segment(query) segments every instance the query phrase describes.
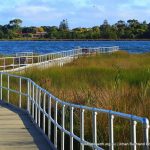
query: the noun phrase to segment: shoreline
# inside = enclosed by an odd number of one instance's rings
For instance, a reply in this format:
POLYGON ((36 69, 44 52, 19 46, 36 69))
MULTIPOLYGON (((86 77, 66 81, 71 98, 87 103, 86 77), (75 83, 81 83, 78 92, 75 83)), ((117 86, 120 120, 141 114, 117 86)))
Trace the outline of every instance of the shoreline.
POLYGON ((150 39, 116 39, 118 40, 110 39, 0 39, 0 42, 5 41, 150 41, 150 39))

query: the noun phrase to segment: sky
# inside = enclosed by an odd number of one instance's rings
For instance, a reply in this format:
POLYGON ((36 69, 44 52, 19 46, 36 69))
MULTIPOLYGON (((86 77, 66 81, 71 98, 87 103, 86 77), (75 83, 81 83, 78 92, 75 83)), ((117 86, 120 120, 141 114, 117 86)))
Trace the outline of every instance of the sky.
POLYGON ((119 20, 137 19, 142 22, 142 21, 147 20, 145 21, 150 22, 150 0, 0 0, 0 24, 8 24, 9 21, 13 19, 18 18, 23 20, 23 22, 22 26, 41 26, 45 25, 47 26, 51 26, 55 25, 58 26, 60 22, 64 19, 67 19, 70 28, 81 27, 90 27, 102 24, 105 18, 111 24, 115 23, 119 20))

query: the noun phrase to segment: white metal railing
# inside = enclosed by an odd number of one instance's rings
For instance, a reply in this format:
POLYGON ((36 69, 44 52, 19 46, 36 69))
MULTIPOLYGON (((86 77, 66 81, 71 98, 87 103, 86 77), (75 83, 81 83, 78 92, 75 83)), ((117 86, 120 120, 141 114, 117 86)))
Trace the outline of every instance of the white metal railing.
POLYGON ((16 57, 29 56, 33 56, 33 52, 17 52, 16 55, 16 57))
POLYGON ((130 123, 129 128, 131 128, 131 141, 130 146, 133 150, 137 150, 137 123, 143 126, 143 128, 139 136, 141 137, 143 133, 143 150, 149 150, 149 119, 128 114, 97 108, 93 108, 81 105, 77 105, 72 103, 65 102, 57 98, 47 91, 28 78, 10 74, 2 72, 0 72, 0 96, 1 100, 6 100, 8 103, 12 103, 10 99, 12 99, 11 93, 18 95, 12 98, 16 100, 16 101, 19 108, 25 108, 27 112, 31 115, 35 123, 42 129, 44 134, 51 140, 57 149, 59 144, 58 141, 58 130, 61 134, 61 150, 65 150, 65 135, 68 135, 70 138, 70 150, 73 150, 74 140, 78 141, 80 145, 80 149, 83 150, 85 149, 85 146, 91 147, 93 149, 97 149, 101 150, 103 149, 98 142, 98 114, 104 114, 108 115, 108 124, 109 146, 109 150, 114 150, 115 145, 114 132, 114 118, 121 118, 125 120, 129 120, 130 123), (89 112, 92 116, 91 120, 92 130, 92 135, 93 141, 91 142, 86 140, 84 132, 86 131, 85 124, 85 112, 89 112), (74 134, 74 117, 78 109, 80 121, 79 119, 80 128, 79 126, 80 135, 74 134), (69 130, 65 126, 66 122, 69 122, 69 130), (69 110, 69 117, 67 115, 66 110, 69 110), (52 124, 54 128, 52 130, 52 124), (15 80, 15 85, 13 84, 15 80), (68 117, 66 121, 66 116, 68 117))
POLYGON ((81 48, 65 51, 58 52, 54 53, 51 53, 40 55, 23 56, 21 55, 20 54, 24 54, 26 52, 23 52, 21 53, 15 57, 1 57, 0 60, 0 70, 5 72, 10 71, 14 71, 18 69, 30 67, 34 65, 40 65, 41 63, 45 63, 53 61, 53 60, 62 59, 69 57, 76 57, 84 54, 88 54, 93 52, 102 53, 110 53, 119 50, 119 48, 118 46, 115 46, 111 47, 106 47, 88 48, 81 48))

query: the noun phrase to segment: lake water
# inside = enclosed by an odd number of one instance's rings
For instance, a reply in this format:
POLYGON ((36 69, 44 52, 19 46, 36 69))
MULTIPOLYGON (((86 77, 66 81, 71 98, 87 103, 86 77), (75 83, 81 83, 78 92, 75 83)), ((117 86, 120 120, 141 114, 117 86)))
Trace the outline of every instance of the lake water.
POLYGON ((92 47, 111 46, 119 46, 121 50, 123 50, 127 51, 131 53, 141 53, 150 52, 150 41, 0 41, 0 54, 11 55, 9 54, 14 54, 17 52, 27 52, 42 53, 46 53, 59 51, 68 50, 79 47, 92 47))

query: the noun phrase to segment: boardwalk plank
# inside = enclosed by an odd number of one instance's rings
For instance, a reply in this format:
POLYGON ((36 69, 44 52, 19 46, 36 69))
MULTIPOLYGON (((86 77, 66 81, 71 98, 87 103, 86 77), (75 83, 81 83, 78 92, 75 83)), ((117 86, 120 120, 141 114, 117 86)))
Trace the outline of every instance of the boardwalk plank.
POLYGON ((28 117, 27 113, 10 105, 0 101, 0 150, 28 150, 26 149, 35 150, 48 150, 52 149, 52 148, 43 135, 35 126, 30 117, 28 117))

